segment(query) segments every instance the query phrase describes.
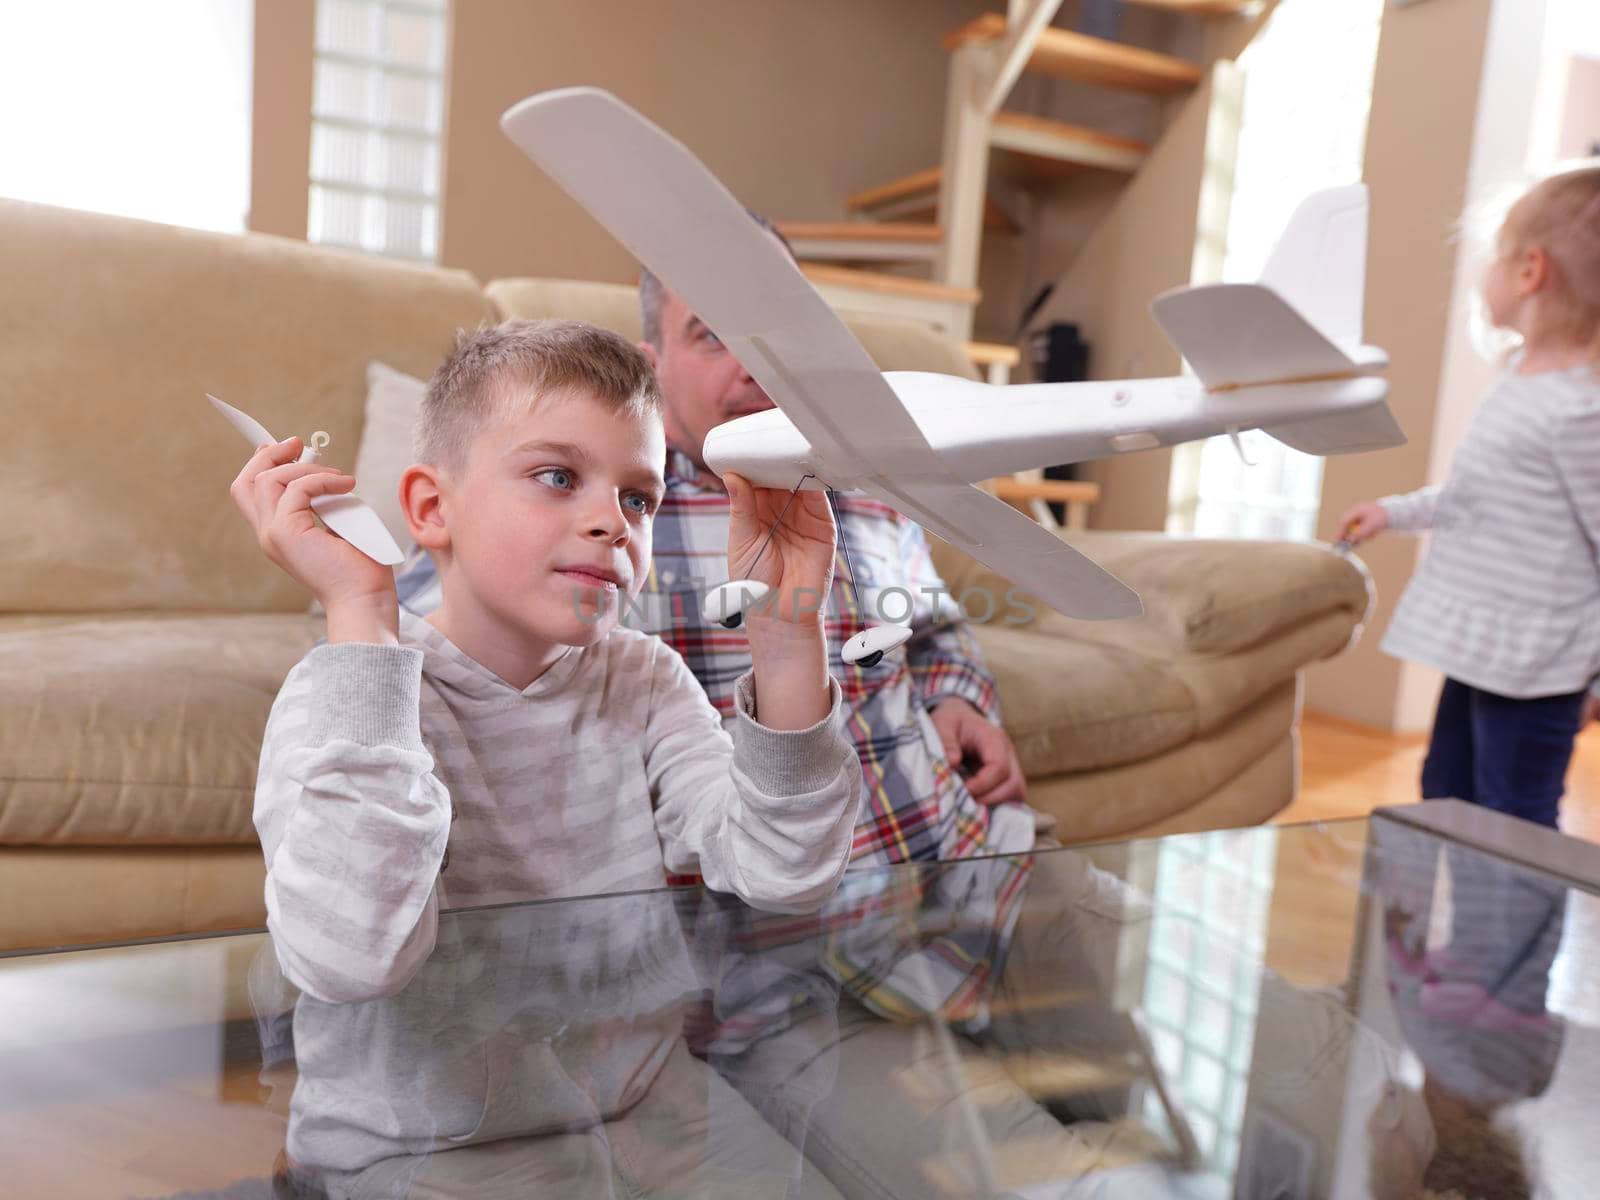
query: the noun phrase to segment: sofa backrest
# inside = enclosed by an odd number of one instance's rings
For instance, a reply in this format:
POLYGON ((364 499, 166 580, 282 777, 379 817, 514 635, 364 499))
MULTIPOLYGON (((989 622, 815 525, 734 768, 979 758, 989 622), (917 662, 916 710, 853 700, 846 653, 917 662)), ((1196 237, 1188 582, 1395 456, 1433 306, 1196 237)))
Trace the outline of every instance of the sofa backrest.
MULTIPOLYGON (((635 286, 596 282, 524 277, 497 279, 489 283, 484 290, 502 317, 540 318, 557 317, 586 320, 637 341, 642 333, 635 286)), ((839 314, 881 370, 918 370, 978 378, 975 369, 960 343, 919 321, 846 311, 839 314)))
POLYGON ((416 267, 276 238, 216 234, 0 199, 0 528, 0 612, 168 610, 272 611, 304 608, 306 595, 262 556, 226 492, 249 453, 245 444, 204 402, 208 391, 251 413, 278 437, 326 430, 333 439, 325 460, 352 468, 363 421, 366 365, 375 358, 425 378, 449 348, 455 331, 495 316, 476 281, 467 273, 416 267))

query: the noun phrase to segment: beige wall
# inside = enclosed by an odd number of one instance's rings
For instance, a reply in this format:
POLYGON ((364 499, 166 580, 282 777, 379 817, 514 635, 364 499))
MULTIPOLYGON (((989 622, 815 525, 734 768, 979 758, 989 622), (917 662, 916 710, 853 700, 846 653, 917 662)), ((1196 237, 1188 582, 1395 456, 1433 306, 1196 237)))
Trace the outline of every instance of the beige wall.
MULTIPOLYGON (((1109 379, 1176 374, 1182 362, 1149 315, 1149 301, 1158 293, 1189 282, 1199 210, 1199 182, 1204 169, 1207 119, 1213 86, 1210 81, 1185 101, 1151 156, 1116 199, 1109 217, 1101 221, 1032 324, 1035 328, 1056 321, 1077 322, 1091 347, 1091 376, 1109 379)), ((1100 528, 1160 530, 1164 525, 1171 452, 1155 451, 1085 465, 1084 476, 1103 485, 1102 501, 1093 509, 1093 524, 1100 528)))
MULTIPOLYGON (((1524 168, 1541 64, 1544 0, 1455 0, 1388 11, 1380 45, 1365 166, 1373 201, 1366 318, 1367 339, 1391 350, 1391 406, 1410 439, 1406 447, 1327 460, 1319 534, 1336 538, 1336 521, 1351 503, 1442 481, 1472 410, 1495 373, 1472 344, 1468 314, 1479 274, 1474 248, 1452 238, 1463 211, 1524 168)), ((1366 636, 1352 652, 1314 669, 1308 676, 1307 707, 1385 728, 1420 731, 1430 725, 1439 679, 1431 670, 1392 659, 1379 650, 1380 639, 1422 549, 1417 539, 1391 535, 1377 540, 1361 551, 1377 586, 1378 605, 1366 636)))
POLYGON ((1600 59, 1575 55, 1568 61, 1567 78, 1568 88, 1561 120, 1558 142, 1558 156, 1562 158, 1587 157, 1594 153, 1594 147, 1600 143, 1600 59))
POLYGON ((254 58, 250 211, 247 224, 250 230, 304 239, 307 226, 315 0, 257 0, 254 9, 254 58))
POLYGON ((838 219, 848 193, 937 163, 943 118, 946 57, 940 42, 945 33, 984 10, 982 0, 807 0, 806 4, 734 0, 474 0, 453 4, 452 61, 447 122, 441 261, 488 278, 516 273, 627 281, 637 273, 631 258, 502 137, 496 122, 504 107, 537 90, 586 82, 608 88, 690 145, 742 201, 778 219, 838 219))

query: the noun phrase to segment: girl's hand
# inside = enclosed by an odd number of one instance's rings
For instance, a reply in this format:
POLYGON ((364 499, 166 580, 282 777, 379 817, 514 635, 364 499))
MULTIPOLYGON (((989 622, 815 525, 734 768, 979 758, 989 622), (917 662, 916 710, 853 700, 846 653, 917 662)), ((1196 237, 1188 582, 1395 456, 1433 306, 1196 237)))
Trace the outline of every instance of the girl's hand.
POLYGON ((354 488, 354 478, 334 468, 316 463, 297 463, 302 444, 298 437, 258 448, 229 488, 231 497, 252 528, 263 551, 278 566, 312 592, 327 612, 330 640, 392 641, 398 627, 398 609, 392 568, 378 563, 318 523, 310 505, 314 496, 347 494, 354 488))
POLYGON ((773 588, 772 595, 746 612, 746 620, 759 628, 763 623, 780 622, 803 626, 818 626, 830 592, 835 552, 835 525, 824 491, 803 489, 791 496, 788 491, 754 487, 742 477, 731 473, 723 478, 730 497, 728 556, 730 577, 755 579, 773 588), (771 530, 773 535, 757 562, 756 554, 771 530), (772 527, 787 503, 781 525, 772 527))
POLYGON ((1351 507, 1341 519, 1339 525, 1341 539, 1352 546, 1358 545, 1376 536, 1388 528, 1389 520, 1385 510, 1375 502, 1364 502, 1351 507))

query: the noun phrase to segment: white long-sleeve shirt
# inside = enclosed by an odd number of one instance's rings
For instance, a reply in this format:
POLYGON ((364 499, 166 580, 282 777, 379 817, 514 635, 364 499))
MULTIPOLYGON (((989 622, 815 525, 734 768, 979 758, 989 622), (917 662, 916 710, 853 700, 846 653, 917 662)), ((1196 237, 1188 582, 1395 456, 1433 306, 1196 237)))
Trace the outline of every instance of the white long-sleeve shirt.
POLYGON ((1526 376, 1509 371, 1497 381, 1474 416, 1444 484, 1380 500, 1393 530, 1433 530, 1430 543, 1381 642, 1389 654, 1423 663, 1469 685, 1516 699, 1557 695, 1595 686, 1600 673, 1600 370, 1586 366, 1526 376))
MULTIPOLYGON (((757 724, 753 681, 741 681, 738 718, 731 738, 681 658, 656 638, 619 627, 592 647, 571 649, 530 686, 519 691, 461 652, 429 624, 403 613, 400 646, 346 644, 317 647, 289 674, 269 718, 258 777, 255 819, 266 859, 268 924, 283 974, 305 994, 294 1023, 300 1079, 292 1109, 290 1151, 322 1165, 350 1168, 399 1147, 426 1148, 462 1133, 436 1125, 443 1095, 406 1101, 415 1120, 396 1120, 396 1092, 427 1065, 391 1052, 438 1012, 441 993, 459 990, 460 960, 481 955, 461 929, 451 928, 451 952, 433 963, 441 909, 659 888, 671 873, 693 873, 758 908, 795 912, 818 906, 835 888, 846 867, 861 789, 859 760, 840 730, 840 692, 834 683, 830 715, 809 730, 781 733, 757 724)), ((549 973, 580 980, 677 955, 675 937, 657 925, 610 929, 605 905, 585 919, 606 929, 539 952, 549 973)), ((660 1055, 658 1036, 627 1054, 640 1068, 660 1055)), ((447 1056, 461 1052, 460 1037, 434 1043, 447 1056)), ((625 1096, 592 1096, 600 1111, 625 1096)))

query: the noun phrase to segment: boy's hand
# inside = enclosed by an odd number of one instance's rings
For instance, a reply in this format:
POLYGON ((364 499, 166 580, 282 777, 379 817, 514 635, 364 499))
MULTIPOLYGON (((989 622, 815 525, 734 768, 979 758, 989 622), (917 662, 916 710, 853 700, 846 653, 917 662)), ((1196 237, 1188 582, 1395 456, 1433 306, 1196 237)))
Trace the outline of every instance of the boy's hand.
POLYGON ((1375 502, 1364 502, 1354 506, 1347 511, 1339 522, 1340 538, 1351 546, 1358 545, 1376 536, 1388 528, 1389 520, 1385 510, 1375 502))
POLYGON ((1590 723, 1600 719, 1600 696, 1592 692, 1585 697, 1580 714, 1579 729, 1583 729, 1590 723))
POLYGON ((818 626, 831 586, 835 548, 835 524, 824 492, 800 489, 791 500, 789 491, 753 487, 746 479, 731 473, 723 478, 730 497, 728 556, 731 578, 753 578, 773 588, 772 596, 746 613, 746 621, 756 625, 779 621, 802 626, 818 626), (754 557, 771 530, 773 536, 757 562, 754 557), (776 531, 772 526, 787 503, 788 507, 776 531))
POLYGON ((354 478, 325 464, 296 462, 302 447, 298 436, 258 448, 230 487, 230 495, 254 530, 261 548, 272 561, 313 593, 327 613, 330 641, 394 641, 398 632, 398 609, 392 568, 376 562, 318 523, 310 506, 313 496, 345 494, 354 488, 354 478))

